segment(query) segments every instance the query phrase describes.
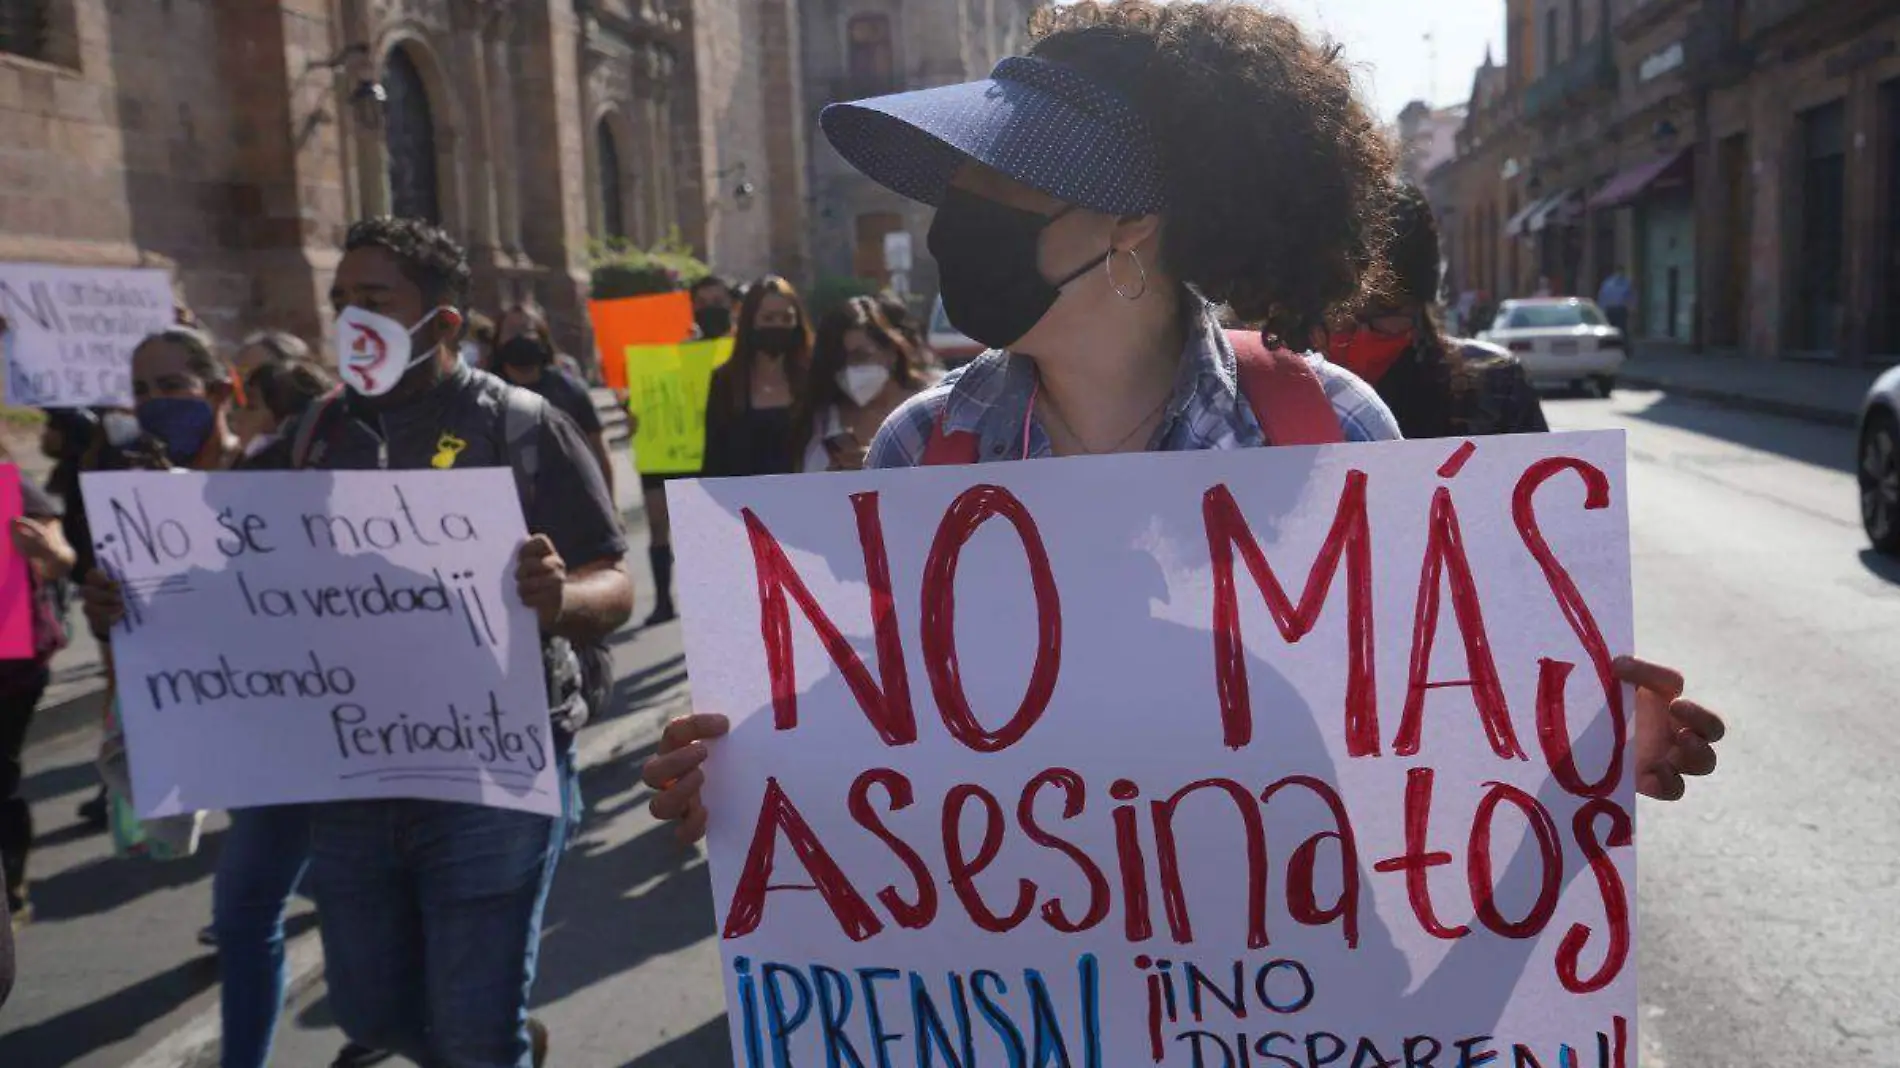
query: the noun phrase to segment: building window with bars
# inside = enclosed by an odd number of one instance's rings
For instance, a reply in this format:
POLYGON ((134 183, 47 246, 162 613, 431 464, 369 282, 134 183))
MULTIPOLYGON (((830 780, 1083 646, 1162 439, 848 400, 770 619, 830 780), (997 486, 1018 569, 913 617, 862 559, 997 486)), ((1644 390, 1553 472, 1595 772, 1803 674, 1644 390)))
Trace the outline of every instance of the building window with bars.
POLYGON ((385 112, 385 131, 392 214, 441 224, 438 165, 432 110, 423 77, 406 50, 399 47, 389 53, 382 78, 388 96, 385 112))
POLYGON ((624 238, 628 236, 624 209, 625 205, 619 152, 609 121, 603 117, 596 127, 598 180, 601 213, 600 218, 601 236, 608 238, 624 238))
POLYGON ((847 64, 850 86, 853 95, 868 96, 889 92, 897 88, 897 74, 893 33, 890 17, 880 14, 852 16, 847 25, 848 49, 847 64))

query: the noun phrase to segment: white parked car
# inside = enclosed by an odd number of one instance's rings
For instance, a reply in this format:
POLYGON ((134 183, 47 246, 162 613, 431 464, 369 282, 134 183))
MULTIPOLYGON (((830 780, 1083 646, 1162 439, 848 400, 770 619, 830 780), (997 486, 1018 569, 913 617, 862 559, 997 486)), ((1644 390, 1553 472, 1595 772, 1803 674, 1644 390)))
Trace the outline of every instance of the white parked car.
POLYGON ((1888 554, 1900 555, 1900 366, 1889 369, 1876 380, 1863 404, 1858 439, 1858 479, 1863 527, 1874 548, 1888 554))
POLYGON ((985 346, 964 335, 953 326, 946 315, 940 295, 934 304, 929 325, 928 344, 945 369, 953 369, 969 362, 986 351, 985 346))
POLYGON ((1580 391, 1592 384, 1602 396, 1609 396, 1625 359, 1625 339, 1593 301, 1573 297, 1510 299, 1501 304, 1489 329, 1479 334, 1479 339, 1504 347, 1517 356, 1534 384, 1567 385, 1580 391))

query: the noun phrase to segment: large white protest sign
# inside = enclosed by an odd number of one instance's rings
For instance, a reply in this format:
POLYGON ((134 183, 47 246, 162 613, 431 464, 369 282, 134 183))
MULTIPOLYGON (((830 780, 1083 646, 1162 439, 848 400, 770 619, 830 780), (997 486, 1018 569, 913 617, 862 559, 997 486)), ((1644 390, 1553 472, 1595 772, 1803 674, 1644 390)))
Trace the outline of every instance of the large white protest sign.
POLYGON ((0 316, 8 321, 5 342, 7 401, 17 406, 49 407, 130 406, 133 402, 130 375, 131 352, 143 338, 174 323, 173 293, 167 274, 161 270, 58 267, 38 264, 0 263, 0 316))
POLYGON ((514 591, 514 559, 526 532, 512 473, 499 468, 458 471, 192 473, 94 473, 81 479, 87 514, 102 564, 123 583, 128 616, 112 635, 115 675, 132 767, 134 800, 142 814, 387 796, 453 800, 553 814, 561 807, 549 736, 549 709, 536 620, 514 591))
POLYGON ((1184 1068, 1627 1068, 1634 1064, 1632 697, 1611 673, 1632 642, 1622 435, 1589 434, 1130 456, 875 473, 674 483, 669 487, 696 709, 734 718, 706 766, 712 875, 736 1062, 743 1066, 1180 1066, 1184 1068))

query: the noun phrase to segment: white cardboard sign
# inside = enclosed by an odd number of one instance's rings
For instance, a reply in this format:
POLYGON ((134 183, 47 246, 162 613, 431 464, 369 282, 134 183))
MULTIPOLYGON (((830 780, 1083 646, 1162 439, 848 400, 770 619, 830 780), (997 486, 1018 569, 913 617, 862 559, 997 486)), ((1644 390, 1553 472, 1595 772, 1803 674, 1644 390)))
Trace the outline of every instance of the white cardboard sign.
POLYGON ((1633 790, 1627 741, 1634 699, 1609 673, 1632 643, 1623 439, 1617 432, 1104 458, 670 484, 696 708, 734 718, 707 765, 711 871, 737 1065, 1269 1068, 1624 1068, 1635 1063, 1633 790))
POLYGON ((132 767, 134 800, 143 816, 271 804, 390 797, 441 799, 553 814, 562 809, 549 734, 549 709, 536 619, 515 593, 514 559, 526 532, 512 474, 500 468, 453 471, 88 473, 81 486, 101 565, 119 577, 127 599, 127 620, 112 634, 115 678, 132 767))
POLYGON ((172 325, 175 317, 173 291, 167 273, 161 270, 60 267, 38 264, 0 263, 0 316, 8 321, 5 342, 7 401, 17 406, 38 407, 132 406, 133 399, 130 376, 131 354, 141 340, 172 325))

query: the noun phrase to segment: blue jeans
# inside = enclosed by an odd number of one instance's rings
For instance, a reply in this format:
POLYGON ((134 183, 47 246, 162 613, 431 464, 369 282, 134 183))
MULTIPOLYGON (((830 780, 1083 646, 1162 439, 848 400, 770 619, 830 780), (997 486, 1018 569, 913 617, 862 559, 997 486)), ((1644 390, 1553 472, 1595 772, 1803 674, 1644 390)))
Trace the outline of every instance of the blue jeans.
POLYGON ((284 998, 284 913, 308 863, 310 838, 309 812, 305 806, 290 805, 234 810, 219 859, 214 885, 213 925, 217 935, 221 974, 222 1068, 265 1068, 284 998))
MULTIPOLYGON (((312 805, 312 887, 318 903, 329 994, 340 1027, 352 1041, 407 1057, 424 1068, 531 1068, 527 1015, 547 894, 567 833, 567 819, 457 803, 416 800, 387 800, 312 805)), ((571 766, 563 759, 563 801, 568 801, 571 766)))

